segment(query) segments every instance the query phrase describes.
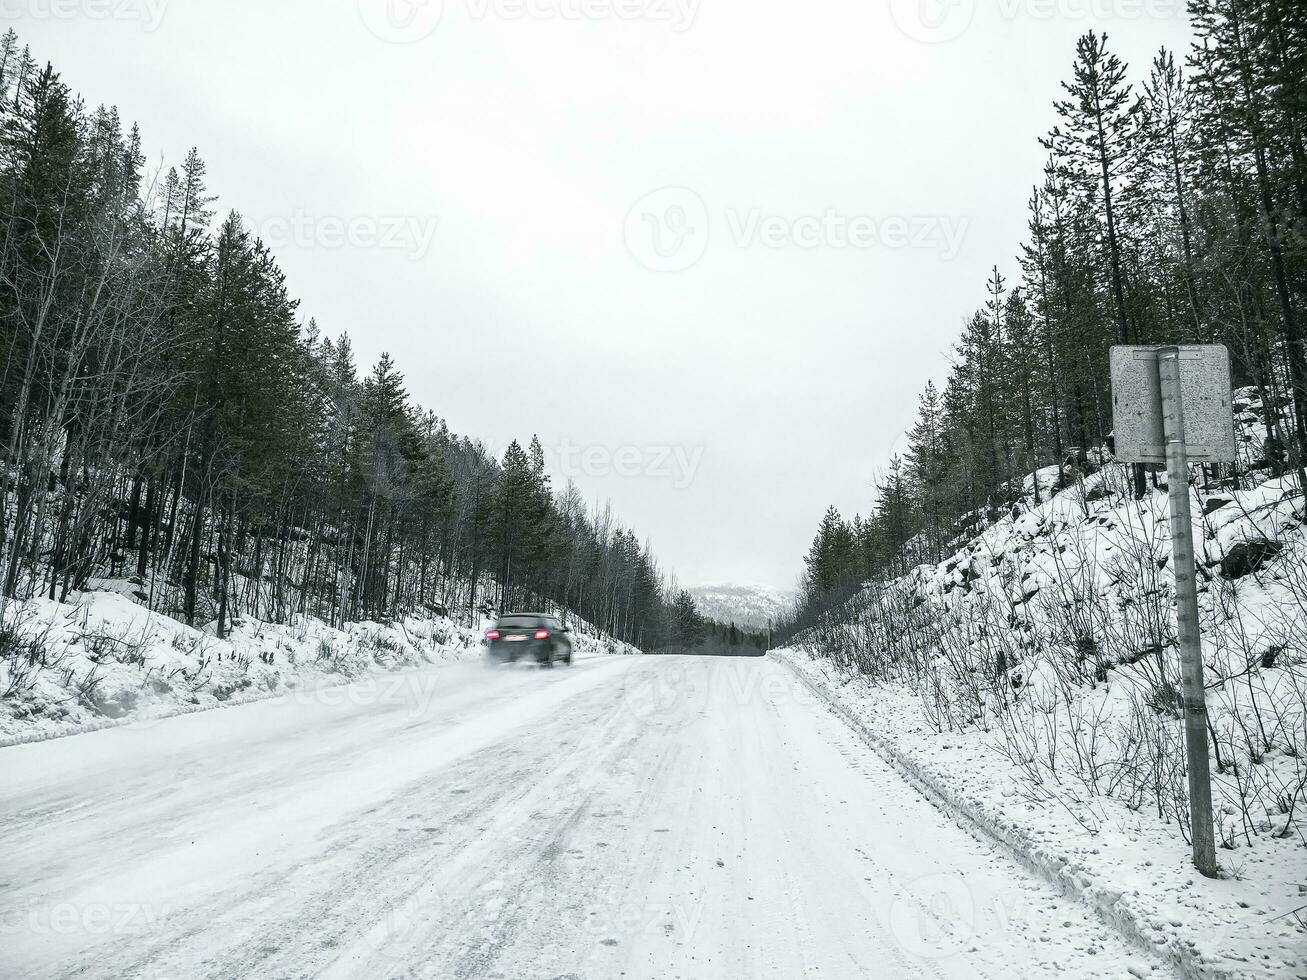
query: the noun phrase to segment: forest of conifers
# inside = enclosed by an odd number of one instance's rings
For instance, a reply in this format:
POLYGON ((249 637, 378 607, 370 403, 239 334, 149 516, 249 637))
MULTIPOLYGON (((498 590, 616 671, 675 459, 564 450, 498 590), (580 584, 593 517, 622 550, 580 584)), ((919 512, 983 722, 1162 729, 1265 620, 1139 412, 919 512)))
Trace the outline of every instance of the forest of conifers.
POLYGON ((572 611, 619 639, 650 648, 676 644, 688 597, 677 608, 651 552, 605 508, 589 509, 576 488, 551 489, 539 443, 511 444, 501 460, 409 399, 400 370, 388 355, 361 370, 345 331, 332 340, 301 315, 275 259, 234 212, 218 217, 201 156, 193 150, 179 168, 147 173, 141 135, 111 108, 90 109, 66 87, 53 67, 38 64, 11 29, 0 42, 0 455, 0 601, 43 595, 58 600, 98 579, 125 579, 150 608, 223 633, 242 614, 278 622, 306 613, 333 624, 426 611, 474 618, 483 610, 552 604, 572 611))
MULTIPOLYGON (((870 515, 846 520, 833 508, 825 515, 810 552, 797 626, 809 624, 868 579, 898 575, 920 561, 939 561, 955 548, 966 517, 993 513, 1019 496, 1037 468, 1057 464, 1065 481, 1099 466, 1113 426, 1108 361, 1112 344, 1221 343, 1229 348, 1237 386, 1251 386, 1264 406, 1264 450, 1254 464, 1276 474, 1301 472, 1307 453, 1307 355, 1303 340, 1307 316, 1307 5, 1297 0, 1190 0, 1193 46, 1188 52, 1159 51, 1148 66, 1133 71, 1114 55, 1109 37, 1089 32, 1068 53, 1071 71, 1054 106, 1056 125, 1040 140, 1048 160, 1028 199, 1028 236, 1019 248, 1020 280, 1011 282, 994 269, 981 307, 967 320, 943 388, 927 382, 905 456, 891 460, 870 515)), ((1143 494, 1145 474, 1137 467, 1134 493, 1143 494)))

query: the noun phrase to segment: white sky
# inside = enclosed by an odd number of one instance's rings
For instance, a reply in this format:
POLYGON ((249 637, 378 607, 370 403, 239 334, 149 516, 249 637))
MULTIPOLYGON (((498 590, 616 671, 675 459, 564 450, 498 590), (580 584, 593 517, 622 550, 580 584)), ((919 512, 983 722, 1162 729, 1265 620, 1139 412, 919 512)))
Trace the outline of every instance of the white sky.
POLYGON ((385 349, 399 361, 415 399, 495 448, 536 433, 551 452, 556 484, 571 475, 590 498, 608 498, 683 582, 754 582, 790 587, 825 507, 867 512, 876 474, 902 445, 924 380, 946 375, 948 351, 995 261, 1011 277, 1026 221, 1025 203, 1044 157, 1035 139, 1047 129, 1080 32, 1106 28, 1138 81, 1160 43, 1184 50, 1188 33, 1178 0, 807 0, 448 0, 430 33, 430 4, 372 0, 0 0, 2 16, 90 102, 117 103, 125 120, 139 122, 150 154, 176 164, 196 144, 209 165, 210 190, 272 236, 292 291, 329 336, 349 330, 363 370, 385 349), (907 218, 909 239, 929 220, 927 248, 899 245, 891 224, 871 247, 836 247, 847 235, 799 224, 807 247, 742 238, 753 217, 821 218, 830 210, 839 220, 907 218), (364 225, 342 246, 330 221, 406 220, 413 244, 437 221, 430 247, 379 248, 364 225), (656 273, 650 219, 676 224, 680 204, 694 233, 670 264, 703 256, 684 271, 656 273), (379 39, 412 16, 409 44, 379 39), (634 210, 646 194, 668 186, 687 188, 634 210), (314 233, 286 233, 293 220, 313 222, 314 233), (965 230, 955 255, 941 235, 965 230))

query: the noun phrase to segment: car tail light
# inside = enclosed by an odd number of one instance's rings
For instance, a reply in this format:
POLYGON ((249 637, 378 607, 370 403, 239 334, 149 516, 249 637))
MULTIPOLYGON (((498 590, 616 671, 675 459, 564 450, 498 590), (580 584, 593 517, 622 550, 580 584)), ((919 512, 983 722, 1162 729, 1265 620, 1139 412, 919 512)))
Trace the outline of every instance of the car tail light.
POLYGON ((492 629, 487 631, 485 635, 487 640, 495 640, 500 638, 500 631, 496 629, 492 629))
POLYGON ((547 639, 550 635, 548 631, 549 630, 542 629, 535 631, 534 638, 538 640, 541 639, 547 639))

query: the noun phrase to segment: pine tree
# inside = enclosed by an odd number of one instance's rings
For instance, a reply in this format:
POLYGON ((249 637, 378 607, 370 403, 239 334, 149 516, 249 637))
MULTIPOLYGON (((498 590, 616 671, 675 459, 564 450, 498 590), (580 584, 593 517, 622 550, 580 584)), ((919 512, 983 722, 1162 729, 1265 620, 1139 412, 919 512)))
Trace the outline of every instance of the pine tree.
MULTIPOLYGON (((1072 82, 1063 85, 1069 98, 1054 103, 1062 121, 1042 143, 1054 153, 1063 174, 1077 186, 1102 223, 1107 279, 1116 320, 1119 344, 1131 344, 1133 336, 1127 313, 1121 230, 1118 225, 1117 198, 1123 183, 1128 183, 1135 156, 1136 121, 1130 85, 1125 81, 1126 65, 1106 50, 1107 35, 1091 31, 1079 38, 1072 82)), ((1143 466, 1135 465, 1133 475, 1136 496, 1142 498, 1145 492, 1143 466)))
POLYGON ((1008 401, 1019 407, 1020 428, 1023 446, 1024 470, 1031 475, 1034 503, 1038 504, 1041 498, 1038 477, 1040 449, 1037 433, 1037 408, 1042 366, 1034 321, 1021 290, 1017 289, 1008 296, 1003 313, 1008 348, 1007 365, 1009 370, 1008 379, 1010 387, 1008 401))
POLYGON ((1307 483, 1307 354, 1294 295, 1293 250, 1285 248, 1288 238, 1283 212, 1295 206, 1300 217, 1307 214, 1307 190, 1302 176, 1307 172, 1307 155, 1302 146, 1302 111, 1300 105, 1301 75, 1293 76, 1293 66, 1302 67, 1302 55, 1290 56, 1283 38, 1296 17, 1287 5, 1275 3, 1264 5, 1196 0, 1189 5, 1197 36, 1191 61, 1199 88, 1207 98, 1200 114, 1201 130, 1210 144, 1245 155, 1252 166, 1244 177, 1258 219, 1253 223, 1270 269, 1270 284, 1278 314, 1278 331, 1283 344, 1295 424, 1295 454, 1301 480, 1307 483), (1293 135, 1291 148, 1281 147, 1277 135, 1284 124, 1293 135))
POLYGON ((908 570, 907 544, 914 534, 914 511, 908 491, 901 458, 895 454, 891 459, 885 480, 879 484, 877 489, 878 499, 875 519, 882 531, 885 549, 893 572, 901 574, 908 570))
POLYGON ((818 598, 831 597, 849 583, 854 574, 853 560, 854 556, 853 539, 850 527, 844 522, 836 508, 832 506, 828 510, 805 560, 809 587, 818 598))
POLYGON ((1046 402, 1052 438, 1052 458, 1061 466, 1064 456, 1059 377, 1056 352, 1054 320, 1059 311, 1053 301, 1051 281, 1052 277, 1052 259, 1049 246, 1050 229, 1046 209, 1046 200, 1042 189, 1035 187, 1028 202, 1030 241, 1022 248, 1022 266, 1028 294, 1035 298, 1032 313, 1037 326, 1038 343, 1042 358, 1041 365, 1047 375, 1046 402))
POLYGON ((932 380, 928 382, 919 398, 917 420, 908 436, 909 442, 905 470, 905 481, 909 492, 916 501, 931 557, 936 560, 942 557, 944 532, 951 508, 950 490, 947 484, 948 464, 945 455, 943 406, 938 390, 932 380))
POLYGON ((1192 343, 1202 343, 1205 335, 1196 281, 1190 179, 1195 163, 1193 93, 1170 52, 1163 48, 1154 59, 1148 79, 1143 86, 1138 108, 1139 132, 1143 173, 1132 191, 1137 198, 1134 206, 1154 214, 1156 225, 1150 241, 1161 245, 1156 251, 1165 263, 1173 268, 1184 289, 1187 332, 1192 343), (1178 231, 1178 250, 1168 248, 1173 230, 1178 231))

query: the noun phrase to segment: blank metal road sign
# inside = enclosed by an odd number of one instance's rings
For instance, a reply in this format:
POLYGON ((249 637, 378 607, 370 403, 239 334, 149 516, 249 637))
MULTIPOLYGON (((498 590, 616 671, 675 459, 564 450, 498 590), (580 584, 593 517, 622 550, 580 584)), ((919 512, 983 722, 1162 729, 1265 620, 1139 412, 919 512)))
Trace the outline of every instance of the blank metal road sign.
MULTIPOLYGON (((1186 452, 1191 463, 1232 462, 1236 457, 1231 381, 1228 350, 1222 345, 1179 346, 1186 452)), ((1165 463, 1166 459, 1157 347, 1115 346, 1111 348, 1111 363, 1115 456, 1124 462, 1165 463)))

